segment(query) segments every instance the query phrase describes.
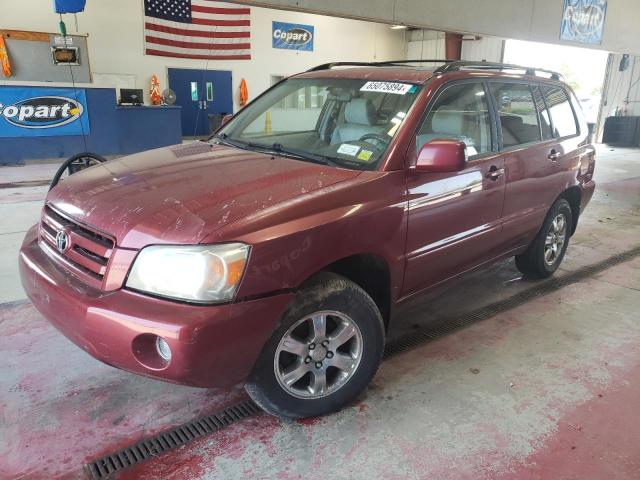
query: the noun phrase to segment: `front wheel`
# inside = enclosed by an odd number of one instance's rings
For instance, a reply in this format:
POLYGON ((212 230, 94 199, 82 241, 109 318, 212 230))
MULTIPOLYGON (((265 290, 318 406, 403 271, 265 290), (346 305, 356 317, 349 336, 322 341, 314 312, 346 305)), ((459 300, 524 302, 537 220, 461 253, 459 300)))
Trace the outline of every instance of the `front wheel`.
POLYGON ((549 211, 541 229, 532 243, 524 253, 515 257, 516 266, 525 275, 535 278, 546 278, 553 274, 563 260, 566 251, 573 222, 571 207, 566 199, 561 198, 555 202, 549 211))
POLYGON ((384 347, 384 326, 379 310, 368 294, 357 285, 340 276, 332 274, 323 274, 313 283, 299 292, 271 338, 266 344, 245 388, 253 400, 267 412, 278 417, 291 419, 321 415, 335 411, 354 400, 366 387, 375 373, 381 360, 384 347))

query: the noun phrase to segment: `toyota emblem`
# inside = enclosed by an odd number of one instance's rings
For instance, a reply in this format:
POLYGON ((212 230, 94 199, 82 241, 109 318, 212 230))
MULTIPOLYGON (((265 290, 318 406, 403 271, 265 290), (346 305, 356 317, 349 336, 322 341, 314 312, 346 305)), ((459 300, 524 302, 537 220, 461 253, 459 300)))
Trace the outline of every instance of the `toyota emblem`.
POLYGON ((69 235, 64 231, 59 231, 56 236, 55 240, 57 249, 62 253, 64 253, 69 247, 70 242, 69 235))

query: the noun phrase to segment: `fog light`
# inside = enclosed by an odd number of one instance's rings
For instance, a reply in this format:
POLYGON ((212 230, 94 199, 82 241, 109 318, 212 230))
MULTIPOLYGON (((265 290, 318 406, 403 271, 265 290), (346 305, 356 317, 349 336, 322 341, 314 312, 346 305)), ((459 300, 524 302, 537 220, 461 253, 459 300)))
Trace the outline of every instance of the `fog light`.
POLYGON ((161 337, 156 337, 156 348, 157 352, 165 361, 169 362, 171 359, 171 350, 167 342, 161 337))

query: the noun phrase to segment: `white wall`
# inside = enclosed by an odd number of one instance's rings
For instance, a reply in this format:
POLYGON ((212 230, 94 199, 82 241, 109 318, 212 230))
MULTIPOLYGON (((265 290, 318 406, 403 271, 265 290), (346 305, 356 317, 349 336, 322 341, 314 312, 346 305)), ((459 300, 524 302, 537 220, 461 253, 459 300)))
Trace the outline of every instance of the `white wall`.
POLYGON ((446 59, 445 40, 445 33, 431 30, 425 30, 421 29, 408 32, 407 52, 406 59, 446 59))
POLYGON ((610 56, 610 68, 603 101, 603 119, 614 114, 616 108, 626 109, 626 115, 640 115, 640 57, 636 56, 630 57, 628 69, 623 72, 619 72, 619 65, 623 55, 615 54, 610 56))
MULTIPOLYGON (((485 60, 488 62, 502 62, 503 60, 504 48, 505 40, 500 38, 492 37, 480 37, 479 39, 469 40, 464 40, 463 38, 461 56, 462 60, 469 60, 480 61, 485 60)), ((522 62, 527 63, 523 59, 522 62)))
MULTIPOLYGON (((425 29, 415 29, 407 32, 407 48, 406 59, 446 59, 445 33, 437 31, 425 29)), ((461 59, 477 61, 485 60, 489 62, 502 62, 504 47, 504 40, 500 38, 465 35, 462 42, 461 59)))
MULTIPOLYGON (((242 3, 341 16, 444 31, 475 33, 499 37, 571 45, 575 43, 559 40, 563 4, 562 0, 351 0, 237 0, 242 3)), ((602 50, 640 54, 640 43, 638 39, 640 20, 640 2, 636 0, 610 0, 608 4, 602 45, 578 45, 602 50)))
MULTIPOLYGON (((231 70, 233 74, 234 106, 238 109, 238 87, 241 79, 246 78, 251 99, 270 86, 271 74, 290 75, 322 63, 347 60, 362 61, 386 60, 404 57, 405 49, 404 32, 391 30, 385 25, 361 21, 252 7, 251 20, 251 46, 252 60, 220 61, 209 61, 208 68, 212 70, 231 70), (299 52, 271 48, 271 20, 314 25, 315 31, 314 52, 299 52)), ((166 67, 191 68, 205 68, 206 61, 147 56, 143 54, 143 13, 142 0, 88 0, 86 12, 78 14, 79 32, 89 34, 89 43, 91 70, 103 74, 120 74, 135 75, 137 88, 143 88, 147 97, 151 77, 154 73, 158 75, 163 89, 167 87, 166 67)), ((49 32, 58 32, 58 17, 53 13, 52 0, 4 0, 0 21, 0 29, 8 29, 49 32)), ((65 19, 69 33, 75 33, 73 16, 66 15, 65 19)))
POLYGON ((629 59, 629 67, 623 72, 619 71, 620 62, 622 58, 622 54, 610 54, 608 60, 606 77, 603 89, 603 97, 601 103, 601 108, 597 123, 596 138, 601 141, 606 118, 615 114, 616 108, 625 111, 625 115, 632 116, 640 116, 640 56, 631 56, 629 59))

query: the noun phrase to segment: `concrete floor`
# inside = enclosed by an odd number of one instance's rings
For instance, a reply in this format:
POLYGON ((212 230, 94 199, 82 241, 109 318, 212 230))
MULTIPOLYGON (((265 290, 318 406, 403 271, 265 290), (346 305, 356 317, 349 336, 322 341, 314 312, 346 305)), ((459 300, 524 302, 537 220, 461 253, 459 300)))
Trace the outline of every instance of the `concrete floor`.
MULTIPOLYGON (((253 478, 552 479, 638 479, 640 470, 640 385, 636 380, 640 371, 640 256, 601 273, 385 361, 367 392, 356 404, 328 417, 286 424, 266 415, 256 416, 125 472, 120 478, 253 478)), ((148 436, 246 398, 241 389, 215 391, 175 386, 125 373, 97 362, 57 333, 25 300, 16 280, 15 258, 22 234, 37 219, 45 187, 0 188, 0 379, 0 478, 84 478, 82 464, 148 436)), ((596 193, 570 245, 558 277, 640 245, 640 150, 612 150, 604 147, 599 150, 596 193)), ((470 311, 538 285, 522 279, 511 261, 504 261, 403 308, 389 336, 393 338, 419 328, 443 324, 470 311)), ((0 167, 0 184, 8 184, 8 174, 24 178, 25 167, 0 167)), ((41 165, 29 178, 45 175, 41 165)))

